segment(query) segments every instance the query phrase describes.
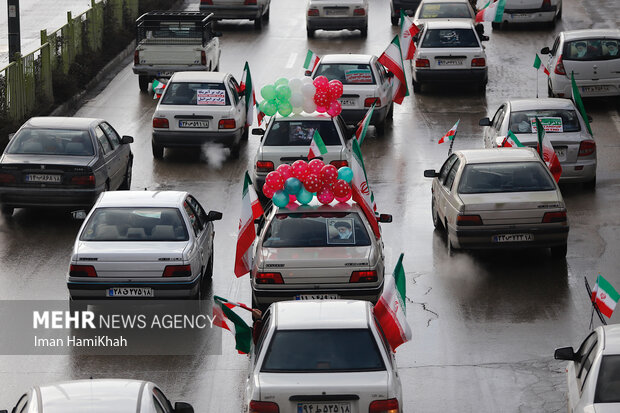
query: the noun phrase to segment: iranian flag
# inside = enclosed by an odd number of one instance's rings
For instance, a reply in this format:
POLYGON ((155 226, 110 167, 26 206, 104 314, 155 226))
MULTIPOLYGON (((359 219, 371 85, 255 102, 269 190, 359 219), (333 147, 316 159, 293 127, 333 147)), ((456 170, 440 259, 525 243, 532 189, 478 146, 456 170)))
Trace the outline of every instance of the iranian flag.
POLYGON ((246 169, 243 191, 241 215, 239 225, 238 237, 236 249, 236 255, 234 272, 237 277, 241 277, 251 270, 251 247, 256 237, 256 233, 254 224, 254 220, 264 213, 252 184, 249 174, 246 169))
POLYGON ((355 136, 359 143, 361 145, 366 135, 368 127, 370 123, 375 106, 374 102, 367 112, 364 117, 358 124, 358 126, 355 132, 355 136))
POLYGON ((327 153, 328 151, 317 129, 314 132, 313 138, 311 142, 308 157, 308 161, 316 157, 321 156, 327 153))
POLYGON ((535 60, 533 65, 534 69, 535 67, 538 71, 542 65, 543 71, 548 77, 550 74, 550 73, 546 66, 543 64, 538 54, 536 52, 535 60))
POLYGON ((591 300, 599 309, 601 313, 610 318, 620 297, 620 295, 606 279, 599 274, 595 285, 592 291, 592 295, 591 300))
POLYGON ((475 22, 490 22, 501 23, 505 7, 506 0, 496 0, 492 1, 490 0, 476 15, 475 22))
POLYGON ((502 147, 523 147, 525 146, 521 143, 513 132, 509 130, 507 135, 502 142, 502 147))
POLYGON ((535 117, 538 139, 537 151, 550 170, 556 182, 558 182, 562 172, 562 168, 559 160, 551 142, 545 131, 543 126, 538 117, 535 117))
POLYGON ((394 74, 392 89, 392 98, 395 103, 401 104, 405 96, 409 95, 400 46, 399 37, 395 36, 391 43, 381 55, 377 61, 387 68, 387 70, 394 74))
POLYGON ((401 8, 400 15, 400 42, 402 49, 402 56, 403 60, 412 60, 416 49, 413 37, 419 32, 419 28, 414 24, 410 17, 406 15, 401 8))
POLYGON ((246 128, 252 125, 253 118, 254 114, 254 107, 256 106, 259 116, 258 123, 261 124, 262 118, 260 118, 260 110, 258 110, 258 103, 256 100, 254 88, 252 81, 249 65, 247 61, 246 61, 242 78, 244 79, 241 84, 240 87, 244 94, 246 106, 246 128))
POLYGON ((166 86, 166 84, 155 79, 152 83, 152 89, 154 93, 153 99, 160 99, 166 86))
POLYGON ((303 67, 307 70, 313 71, 320 59, 320 57, 312 52, 311 50, 308 50, 307 53, 304 63, 303 67))
POLYGON ((370 224, 376 238, 379 239, 381 235, 376 215, 375 216, 374 196, 369 186, 363 160, 361 149, 357 140, 353 138, 352 143, 352 150, 353 154, 351 168, 353 172, 353 177, 351 182, 352 192, 353 192, 352 197, 355 202, 359 204, 370 224))
POLYGON ((438 144, 441 144, 447 141, 449 141, 453 140, 457 132, 457 128, 460 121, 460 118, 455 124, 438 142, 438 144))
POLYGON ((571 72, 572 96, 576 106, 580 113, 586 125, 588 131, 593 137, 593 135, 587 114, 583 103, 580 94, 579 89, 575 81, 573 72, 571 72))
POLYGON ((252 336, 252 331, 242 318, 232 310, 236 307, 240 307, 250 311, 250 308, 243 304, 231 302, 218 296, 214 296, 213 317, 214 317, 213 324, 230 331, 235 337, 237 351, 241 354, 249 354, 251 348, 252 336))
POLYGON ((412 333, 406 318, 406 281, 404 269, 402 264, 403 254, 401 253, 397 264, 392 275, 386 281, 383 292, 373 311, 393 351, 400 345, 412 339, 412 333))

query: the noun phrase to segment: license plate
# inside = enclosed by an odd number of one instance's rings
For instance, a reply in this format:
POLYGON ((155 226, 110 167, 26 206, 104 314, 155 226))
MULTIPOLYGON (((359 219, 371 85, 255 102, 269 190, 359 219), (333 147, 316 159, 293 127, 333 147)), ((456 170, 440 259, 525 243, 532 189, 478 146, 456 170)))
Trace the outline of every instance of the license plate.
POLYGON ((502 234, 496 235, 492 237, 492 241, 497 243, 510 242, 526 242, 534 240, 533 234, 529 234, 502 234))
POLYGON ((610 90, 608 85, 597 85, 595 86, 582 86, 581 89, 582 92, 590 93, 597 92, 607 92, 610 90))
POLYGON ((346 8, 340 8, 338 9, 324 9, 325 13, 325 15, 330 16, 343 16, 347 15, 348 9, 346 8))
POLYGON ((60 183, 61 181, 61 175, 41 174, 28 174, 24 177, 26 182, 49 183, 60 183))
POLYGON ((356 104, 356 100, 354 99, 339 99, 339 103, 340 102, 342 106, 353 106, 356 104))
POLYGON ((459 66, 463 64, 463 59, 438 59, 437 61, 437 65, 440 66, 459 66))
POLYGON ((559 159, 561 161, 565 160, 566 156, 566 148, 554 148, 555 152, 559 159))
POLYGON ((179 123, 179 127, 182 128, 208 128, 209 126, 209 121, 205 120, 180 120, 179 123))
POLYGON ((297 413, 351 413, 351 407, 350 403, 346 402, 338 402, 334 403, 297 403, 297 413))
POLYGON ((294 298, 297 300, 322 300, 337 299, 340 297, 336 294, 300 294, 302 295, 298 295, 294 298))
POLYGON ((175 73, 172 71, 162 71, 157 73, 157 77, 170 77, 175 73))
POLYGON ((521 13, 511 14, 512 19, 513 18, 528 18, 532 16, 531 14, 521 13))
POLYGON ((119 288, 111 288, 107 289, 106 294, 107 297, 153 297, 154 293, 152 288, 123 287, 119 288))

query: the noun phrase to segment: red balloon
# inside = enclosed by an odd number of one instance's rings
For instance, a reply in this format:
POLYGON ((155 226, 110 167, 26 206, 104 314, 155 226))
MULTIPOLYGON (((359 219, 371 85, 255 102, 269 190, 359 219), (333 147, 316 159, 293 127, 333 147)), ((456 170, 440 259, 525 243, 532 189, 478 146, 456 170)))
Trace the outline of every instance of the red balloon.
POLYGON ((321 106, 317 105, 316 107, 316 111, 320 113, 325 113, 327 111, 327 107, 323 106, 321 106))
POLYGON ((343 197, 335 197, 335 200, 339 202, 340 203, 347 203, 351 198, 351 192, 349 192, 347 196, 343 197))
POLYGON ((341 97, 343 93, 343 86, 341 81, 334 79, 329 82, 329 94, 331 98, 332 101, 341 97))
POLYGON ((321 76, 316 77, 313 82, 314 86, 318 89, 322 87, 327 87, 329 83, 329 81, 326 77, 321 75, 321 76))
POLYGON ((341 198, 346 196, 347 194, 351 192, 351 190, 349 186, 345 181, 341 179, 337 179, 333 185, 332 186, 332 193, 333 191, 335 197, 337 198, 341 198))
POLYGON ((321 170, 325 164, 324 163, 321 159, 315 158, 310 161, 308 165, 310 173, 314 174, 319 175, 321 170))
POLYGON ((328 100, 328 96, 326 92, 320 92, 318 89, 314 96, 314 101, 317 106, 327 106, 328 100))
POLYGON ((320 177, 322 183, 330 185, 336 181, 337 179, 338 174, 337 169, 334 165, 326 165, 321 169, 320 173, 319 177, 320 177))
POLYGON ((330 116, 334 117, 339 115, 342 111, 341 103, 337 100, 335 100, 331 102, 329 108, 328 106, 327 112, 330 116))
POLYGON ((307 191, 312 193, 316 192, 321 188, 322 184, 320 180, 318 175, 314 173, 309 173, 304 180, 304 186, 307 191))
POLYGON ((293 176, 297 178, 303 182, 309 171, 307 162, 302 160, 298 160, 294 162, 292 166, 293 176))
POLYGON ((271 199, 276 190, 266 184, 264 184, 262 190, 263 194, 268 198, 271 199))
POLYGON ((324 185, 319 191, 317 194, 317 199, 323 204, 327 204, 331 203, 334 199, 334 195, 329 185, 324 185))
POLYGON ((288 178, 289 178, 293 176, 293 170, 291 165, 287 164, 282 164, 276 169, 278 173, 279 172, 285 182, 288 178))
POLYGON ((275 190, 277 191, 278 190, 282 189, 284 184, 284 180, 279 172, 275 171, 271 171, 273 172, 269 172, 269 173, 266 177, 265 183, 275 190))

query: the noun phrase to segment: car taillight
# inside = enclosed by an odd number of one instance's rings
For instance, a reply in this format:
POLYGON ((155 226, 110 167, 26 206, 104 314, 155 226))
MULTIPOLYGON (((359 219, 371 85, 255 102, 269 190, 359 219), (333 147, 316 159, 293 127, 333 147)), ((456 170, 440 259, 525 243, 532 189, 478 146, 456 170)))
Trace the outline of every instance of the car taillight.
POLYGON ((560 55, 558 59, 557 63, 554 69, 554 73, 560 75, 566 75, 566 72, 563 64, 562 55, 560 55))
POLYGON ((315 8, 309 8, 307 14, 309 16, 319 16, 319 10, 315 8))
POLYGON ((376 271, 372 270, 374 271, 353 271, 350 278, 349 283, 355 283, 374 282, 378 280, 376 271))
POLYGON ((15 176, 11 174, 4 173, 0 173, 0 183, 14 183, 15 181, 15 176))
POLYGON ((371 107, 374 102, 375 106, 376 107, 377 107, 381 106, 381 102, 380 98, 376 97, 371 97, 373 98, 366 98, 364 102, 364 106, 367 107, 371 107))
POLYGON ((355 8, 353 14, 356 16, 364 16, 366 13, 365 9, 361 8, 355 8))
POLYGON ((169 128, 169 122, 167 118, 153 118, 152 124, 153 128, 169 128))
POLYGON ((221 119, 218 124, 218 128, 221 129, 235 129, 236 127, 236 121, 233 119, 221 119))
POLYGON ((335 160, 329 163, 337 168, 344 167, 348 166, 348 162, 345 160, 335 160))
POLYGON ((544 214, 542 222, 545 223, 551 223, 566 222, 567 220, 567 215, 566 211, 562 211, 558 212, 547 212, 544 214))
POLYGON ((398 413, 399 409, 398 399, 389 399, 387 400, 376 400, 372 402, 369 407, 369 413, 398 413))
POLYGON ((486 66, 486 62, 485 58, 474 58, 473 60, 472 58, 471 65, 473 67, 482 67, 486 66))
POLYGON ((416 59, 415 62, 415 66, 419 68, 428 67, 430 67, 430 63, 429 59, 416 59))
POLYGON ((592 155, 595 151, 596 149, 596 145, 595 141, 591 140, 585 140, 580 143, 580 145, 578 155, 579 156, 588 156, 592 155))
POLYGON ((207 62, 206 56, 206 52, 204 50, 202 51, 201 52, 201 65, 206 66, 207 62))
POLYGON ((251 400, 249 407, 249 413, 279 413, 279 407, 277 403, 271 402, 267 402, 251 400))
POLYGON ((270 172, 274 170, 274 163, 270 161, 257 161, 256 164, 256 171, 259 172, 270 172))
POLYGON ((551 9, 551 0, 543 0, 542 7, 542 9, 551 9))
POLYGON ((97 277, 97 273, 94 266, 89 265, 70 265, 69 276, 72 277, 97 277))
POLYGON ((134 64, 137 65, 139 64, 139 52, 140 51, 136 50, 134 52, 134 64))
POLYGON ((257 284, 284 284, 281 274, 276 272, 258 272, 255 276, 255 280, 257 284))
POLYGON ((213 5, 213 4, 212 0, 200 0, 201 5, 202 4, 209 5, 213 5))
POLYGON ((163 277, 189 277, 192 275, 191 266, 189 265, 169 265, 165 267, 163 273, 163 277))
POLYGON ((92 173, 88 175, 83 175, 73 176, 71 179, 71 184, 89 187, 95 187, 95 177, 92 173))
POLYGON ((456 225, 459 226, 469 226, 482 225, 482 221, 480 216, 478 215, 458 215, 456 219, 456 225))

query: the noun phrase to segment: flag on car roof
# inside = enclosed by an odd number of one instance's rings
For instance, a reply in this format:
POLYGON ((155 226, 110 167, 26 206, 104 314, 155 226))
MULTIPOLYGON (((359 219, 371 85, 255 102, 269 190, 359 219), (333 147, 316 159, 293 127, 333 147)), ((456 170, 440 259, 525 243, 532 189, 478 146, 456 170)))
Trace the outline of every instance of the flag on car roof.
POLYGON ((256 237, 256 232, 254 224, 254 220, 263 214, 263 210, 249 175, 246 169, 242 198, 242 204, 241 215, 239 223, 238 238, 236 248, 236 255, 234 272, 237 277, 241 277, 251 270, 251 247, 256 237))
POLYGON ((312 52, 311 50, 308 50, 307 53, 304 63, 303 67, 307 70, 313 71, 320 59, 320 57, 312 52))
POLYGON ((573 72, 571 72, 572 96, 573 100, 581 115, 584 121, 586 126, 589 133, 593 136, 593 135, 587 114, 583 103, 580 94, 579 89, 575 81, 573 72))
POLYGON ((355 132, 355 136, 361 146, 367 132, 368 127, 370 123, 375 106, 375 103, 373 103, 367 112, 362 120, 358 123, 357 128, 355 132))
POLYGON ((419 32, 419 28, 414 24, 410 17, 406 15, 401 8, 400 15, 400 40, 402 55, 403 60, 412 60, 416 49, 415 44, 413 39, 415 35, 419 32))
POLYGON ((260 125, 262 123, 262 119, 264 115, 258 108, 258 103, 255 96, 255 92, 254 87, 251 76, 250 68, 248 62, 246 61, 242 78, 243 79, 240 88, 243 91, 246 105, 246 128, 251 126, 253 121, 254 112, 254 108, 256 107, 258 124, 260 125))
POLYGON ((402 57, 400 44, 399 40, 399 36, 395 36, 390 44, 377 60, 395 76, 392 79, 392 98, 395 103, 401 104, 405 96, 409 95, 402 57))
POLYGON ((444 142, 453 140, 456 134, 458 125, 460 121, 460 118, 455 124, 438 142, 438 144, 444 143, 444 142))
POLYGON ((218 296, 214 296, 213 317, 214 317, 213 324, 230 331, 235 337, 237 351, 241 354, 249 354, 251 348, 252 332, 251 328, 247 325, 243 319, 232 310, 236 307, 240 307, 251 311, 251 309, 245 305, 240 303, 231 302, 218 296))
POLYGON ((598 274, 597 282, 592 290, 591 301, 597 306, 601 313, 610 318, 620 297, 620 295, 614 288, 602 275, 598 274))
POLYGON ((502 21, 506 0, 490 0, 481 10, 477 12, 475 18, 475 22, 490 22, 501 23, 502 21))
POLYGON ((551 172, 556 182, 558 182, 562 172, 562 168, 559 160, 551 142, 545 131, 543 126, 538 117, 535 118, 538 140, 537 150, 540 156, 546 164, 551 172))
POLYGON ((352 139, 352 152, 353 154, 351 168, 353 171, 353 177, 351 182, 352 192, 353 192, 352 197, 355 202, 359 204, 370 224, 374 234, 377 239, 381 237, 381 235, 375 211, 374 196, 369 186, 363 160, 362 152, 357 139, 352 139))
POLYGON ((550 74, 550 73, 546 66, 543 64, 538 54, 536 53, 534 62, 533 67, 539 70, 542 65, 543 71, 548 77, 550 74))
POLYGON ((501 147, 524 147, 524 146, 518 139, 511 130, 509 130, 507 135, 502 142, 501 147))
POLYGON ((412 334, 411 329, 406 318, 406 279, 404 269, 402 264, 403 254, 401 253, 391 277, 386 280, 382 295, 373 310, 375 316, 381 327, 392 350, 395 351, 398 346, 412 339, 412 334))
POLYGON ((308 157, 308 161, 314 158, 325 154, 328 152, 327 148, 324 143, 324 142, 319 133, 317 129, 314 132, 313 138, 311 142, 308 157))

